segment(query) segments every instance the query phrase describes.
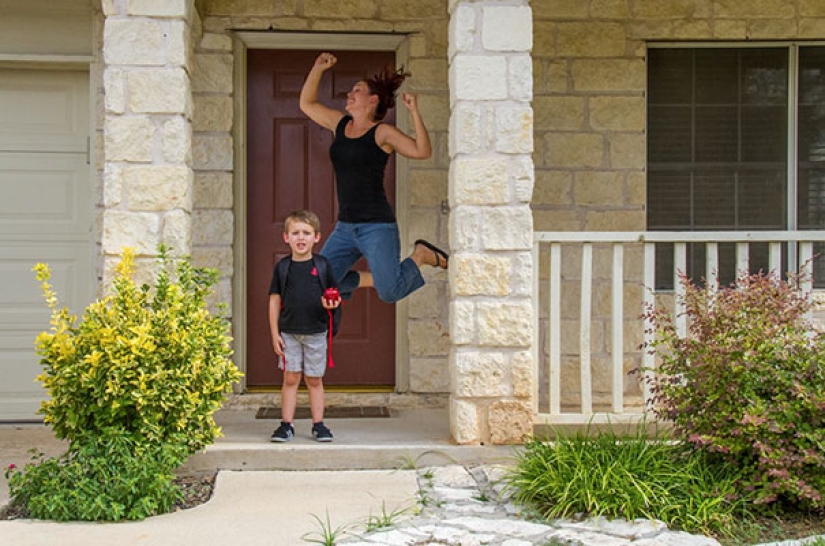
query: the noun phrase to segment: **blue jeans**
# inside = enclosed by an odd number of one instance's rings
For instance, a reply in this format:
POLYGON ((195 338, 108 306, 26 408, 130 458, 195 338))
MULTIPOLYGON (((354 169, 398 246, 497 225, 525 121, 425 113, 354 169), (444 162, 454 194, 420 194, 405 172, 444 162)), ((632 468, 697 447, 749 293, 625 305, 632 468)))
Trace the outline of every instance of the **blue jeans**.
POLYGON ((400 244, 398 223, 352 223, 338 221, 323 247, 320 253, 330 260, 342 297, 348 299, 358 286, 360 276, 357 271, 351 270, 356 261, 363 256, 367 260, 379 298, 386 303, 394 303, 423 286, 425 282, 417 265, 410 257, 400 262, 400 244))

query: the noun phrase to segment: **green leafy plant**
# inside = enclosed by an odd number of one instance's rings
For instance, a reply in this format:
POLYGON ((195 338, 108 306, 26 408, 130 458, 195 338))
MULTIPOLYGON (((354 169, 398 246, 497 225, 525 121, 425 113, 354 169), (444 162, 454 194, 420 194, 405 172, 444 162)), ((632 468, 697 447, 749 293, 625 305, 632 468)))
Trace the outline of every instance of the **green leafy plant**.
POLYGON ((688 320, 688 334, 684 337, 679 337, 671 315, 661 312, 648 312, 655 326, 656 338, 652 346, 659 358, 654 385, 653 411, 661 418, 672 422, 678 437, 705 451, 715 453, 742 470, 744 486, 754 490, 756 503, 788 503, 821 508, 825 489, 825 336, 815 333, 805 317, 810 308, 809 300, 790 283, 771 275, 743 275, 730 287, 696 286, 683 276, 685 313, 688 320))
POLYGON ((311 514, 317 527, 317 531, 304 534, 301 538, 303 541, 324 546, 335 546, 337 540, 341 539, 348 535, 348 530, 349 526, 345 525, 333 528, 331 522, 328 510, 325 521, 315 514, 311 514))
POLYGON ((371 513, 367 519, 365 527, 365 532, 371 532, 380 529, 392 527, 401 517, 414 511, 413 507, 401 507, 388 511, 385 502, 382 500, 381 513, 377 515, 371 513))
POLYGON ((707 455, 682 444, 671 442, 659 432, 650 439, 641 428, 635 435, 621 435, 606 431, 590 437, 585 431, 569 435, 559 431, 553 443, 534 438, 517 456, 517 464, 504 479, 507 489, 513 492, 513 499, 549 519, 569 518, 582 513, 591 516, 658 519, 687 531, 726 534, 734 521, 746 514, 747 502, 737 493, 738 473, 729 465, 710 460, 707 455))
POLYGON ((32 463, 9 473, 10 492, 15 502, 23 502, 32 517, 64 520, 137 519, 168 510, 174 502, 173 471, 191 455, 213 442, 220 432, 213 419, 231 385, 242 376, 232 362, 228 321, 209 312, 206 299, 217 278, 217 271, 195 268, 184 258, 174 265, 161 246, 158 272, 154 288, 134 283, 134 254, 127 250, 117 268, 112 294, 89 305, 79 321, 61 306, 49 282, 51 273, 46 263, 34 266, 51 312, 51 329, 38 335, 36 345, 44 371, 39 377, 51 397, 39 409, 57 437, 70 443, 65 457, 32 463))
POLYGON ((27 465, 25 471, 8 473, 9 485, 14 497, 14 502, 22 504, 28 514, 37 519, 95 521, 103 520, 140 519, 152 514, 168 512, 180 497, 179 492, 172 483, 173 475, 161 449, 139 449, 125 435, 86 442, 62 458, 45 458, 41 455, 33 462, 27 465))
POLYGON ((442 507, 445 503, 444 501, 438 500, 433 499, 427 492, 420 488, 416 493, 416 497, 419 508, 424 508, 430 506, 437 507, 442 507))
POLYGON ((425 450, 414 457, 408 454, 399 457, 394 460, 394 465, 397 470, 416 470, 420 465, 422 461, 425 457, 431 456, 448 461, 453 464, 457 464, 457 461, 448 453, 438 450, 425 450))

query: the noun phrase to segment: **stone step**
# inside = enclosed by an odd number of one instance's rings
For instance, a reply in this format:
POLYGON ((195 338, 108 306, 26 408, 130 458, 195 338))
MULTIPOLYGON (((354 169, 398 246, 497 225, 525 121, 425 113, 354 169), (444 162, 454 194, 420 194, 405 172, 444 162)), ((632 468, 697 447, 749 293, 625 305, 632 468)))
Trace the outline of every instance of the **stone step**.
POLYGON ((449 417, 446 409, 413 409, 409 410, 391 410, 391 417, 331 418, 324 421, 334 434, 333 443, 318 443, 310 437, 311 419, 296 419, 294 423, 296 434, 294 439, 287 443, 271 443, 269 437, 280 421, 276 418, 256 418, 257 410, 221 410, 214 416, 224 435, 203 452, 193 455, 185 466, 185 470, 344 470, 412 468, 456 464, 469 465, 513 462, 517 446, 456 445, 451 440, 449 429, 449 417))

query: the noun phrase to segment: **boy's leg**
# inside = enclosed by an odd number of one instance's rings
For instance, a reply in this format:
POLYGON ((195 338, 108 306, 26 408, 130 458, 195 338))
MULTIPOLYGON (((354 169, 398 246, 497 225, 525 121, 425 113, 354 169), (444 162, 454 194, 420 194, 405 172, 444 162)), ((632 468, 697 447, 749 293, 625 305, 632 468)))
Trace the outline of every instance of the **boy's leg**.
POLYGON ((316 440, 324 442, 332 441, 332 434, 323 423, 325 402, 324 397, 323 377, 327 364, 327 333, 303 336, 304 350, 304 380, 307 386, 313 423, 312 434, 316 440))
POLYGON ((282 331, 281 336, 284 342, 284 349, 283 364, 284 376, 280 394, 282 418, 280 426, 271 434, 270 441, 277 442, 289 442, 295 434, 293 424, 297 403, 297 394, 302 374, 303 349, 299 337, 282 331))
POLYGON ((281 392, 281 403, 282 421, 290 424, 293 422, 297 404, 297 395, 298 389, 302 375, 300 372, 295 372, 285 371, 281 392))
POLYGON ((281 396, 282 420, 288 423, 292 423, 297 405, 297 394, 303 370, 304 350, 300 335, 293 334, 286 332, 280 332, 284 343, 283 369, 284 373, 281 396))
POLYGON ((270 441, 275 442, 288 442, 294 437, 294 431, 293 422, 297 401, 297 393, 302 373, 285 371, 284 378, 280 394, 282 415, 280 426, 271 434, 270 441))
POLYGON ((324 417, 325 400, 325 396, 322 377, 315 377, 305 376, 304 380, 308 390, 310 409, 313 423, 322 422, 324 417))

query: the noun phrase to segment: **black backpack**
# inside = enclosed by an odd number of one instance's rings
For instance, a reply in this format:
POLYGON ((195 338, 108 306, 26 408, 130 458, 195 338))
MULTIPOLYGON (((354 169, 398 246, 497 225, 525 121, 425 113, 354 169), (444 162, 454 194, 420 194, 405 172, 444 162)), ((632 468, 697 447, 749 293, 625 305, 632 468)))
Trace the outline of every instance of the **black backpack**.
MULTIPOLYGON (((279 261, 277 265, 277 272, 280 284, 280 291, 282 298, 285 293, 286 281, 288 275, 289 267, 292 262, 291 256, 287 256, 286 258, 279 261)), ((315 259, 320 255, 313 254, 314 265, 323 290, 330 288, 327 284, 327 268, 328 262, 325 258, 315 259)), ((339 305, 332 313, 333 324, 332 329, 333 336, 337 335, 341 319, 343 305, 339 305)))

